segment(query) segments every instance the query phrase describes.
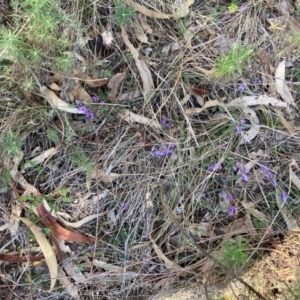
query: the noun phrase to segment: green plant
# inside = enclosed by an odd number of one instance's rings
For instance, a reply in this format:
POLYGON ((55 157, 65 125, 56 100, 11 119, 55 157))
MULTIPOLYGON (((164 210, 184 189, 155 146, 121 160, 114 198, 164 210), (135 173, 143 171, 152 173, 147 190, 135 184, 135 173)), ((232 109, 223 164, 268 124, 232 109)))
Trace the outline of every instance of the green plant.
POLYGON ((114 245, 117 246, 121 246, 125 241, 128 236, 128 235, 127 231, 123 228, 121 228, 118 234, 114 239, 114 245))
POLYGON ((232 0, 230 6, 228 8, 229 13, 233 13, 237 11, 238 9, 238 5, 237 0, 232 0))
POLYGON ((1 173, 0 174, 0 184, 1 188, 5 189, 3 190, 8 190, 10 187, 11 177, 10 172, 6 169, 2 169, 1 173))
POLYGON ((133 16, 135 12, 135 10, 133 7, 126 5, 123 1, 119 0, 116 0, 115 3, 115 9, 114 22, 118 25, 125 25, 131 22, 133 16))
POLYGON ((47 136, 50 141, 54 142, 58 142, 58 137, 57 133, 54 129, 50 128, 48 128, 47 131, 47 136))
POLYGON ((176 27, 178 34, 180 38, 180 39, 184 39, 186 32, 188 28, 188 26, 189 20, 186 18, 182 19, 180 19, 176 25, 176 27))
MULTIPOLYGON (((9 60, 12 64, 10 68, 6 68, 6 75, 13 71, 15 75, 19 77, 23 74, 31 74, 29 71, 35 66, 39 66, 47 60, 53 63, 60 69, 69 67, 74 62, 72 58, 64 54, 70 46, 70 42, 68 38, 60 36, 61 29, 59 28, 60 24, 64 24, 68 18, 59 5, 59 1, 41 0, 27 0, 23 1, 9 1, 13 12, 10 16, 10 23, 0 28, 0 55, 1 59, 9 60)), ((20 85, 27 90, 33 90, 33 81, 26 79, 26 81, 20 81, 20 85)))
POLYGON ((245 263, 249 256, 246 252, 246 249, 250 247, 249 246, 248 242, 241 237, 238 237, 231 241, 222 242, 224 243, 220 244, 224 251, 221 260, 220 258, 220 263, 224 264, 234 270, 243 267, 245 263))
POLYGON ((7 135, 3 137, 1 141, 3 153, 5 155, 15 155, 19 153, 23 144, 21 140, 17 134, 11 131, 9 131, 7 135))
POLYGON ((298 21, 300 21, 300 5, 297 5, 295 9, 295 13, 297 17, 298 21))
MULTIPOLYGON (((295 282, 297 283, 292 287, 291 287, 286 284, 287 288, 285 291, 284 295, 284 299, 289 300, 299 300, 300 298, 300 286, 299 282, 295 282)), ((297 277, 299 277, 298 275, 297 277)))
POLYGON ((215 75, 220 78, 227 80, 234 79, 236 74, 241 74, 246 65, 249 61, 253 53, 253 49, 249 46, 240 45, 234 43, 231 47, 227 54, 222 54, 217 60, 215 64, 215 75))
POLYGON ((72 153, 70 153, 70 158, 72 162, 76 167, 81 168, 82 168, 87 171, 87 173, 91 174, 93 171, 93 167, 89 157, 85 154, 82 148, 78 147, 74 147, 72 153))

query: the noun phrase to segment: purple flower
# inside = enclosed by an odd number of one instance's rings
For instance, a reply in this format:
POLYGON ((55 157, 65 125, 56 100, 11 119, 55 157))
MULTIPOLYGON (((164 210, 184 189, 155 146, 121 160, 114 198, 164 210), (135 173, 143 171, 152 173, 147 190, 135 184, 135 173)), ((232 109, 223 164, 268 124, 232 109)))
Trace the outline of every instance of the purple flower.
POLYGON ((238 169, 242 171, 242 172, 247 174, 249 171, 249 169, 240 162, 236 162, 236 165, 232 167, 234 171, 237 171, 238 169))
POLYGON ((262 82, 259 78, 255 78, 253 81, 253 84, 258 85, 262 84, 262 82))
POLYGON ((93 120, 95 118, 93 113, 92 112, 88 112, 90 113, 86 114, 86 117, 89 119, 93 120))
POLYGON ((271 183, 274 188, 278 187, 277 186, 276 180, 274 179, 272 179, 271 183))
POLYGON ((261 164, 260 168, 262 172, 263 172, 266 179, 270 180, 274 178, 274 176, 269 170, 266 166, 262 165, 261 164))
POLYGON ((281 199, 284 203, 287 201, 289 194, 288 196, 288 192, 287 194, 284 190, 281 195, 281 199))
POLYGON ((228 211, 229 216, 233 216, 235 212, 235 206, 231 206, 228 211))
POLYGON ((218 169, 221 170, 222 168, 222 167, 220 164, 219 167, 217 163, 214 163, 208 167, 208 171, 214 171, 218 169))
POLYGON ((93 102, 94 102, 94 103, 98 101, 99 97, 98 99, 98 96, 94 95, 96 96, 93 96, 91 97, 93 102))
POLYGON ((96 244, 92 244, 89 248, 90 251, 94 251, 96 248, 96 244))
POLYGON ((240 11, 243 11, 245 9, 246 5, 244 4, 242 4, 239 8, 240 11))
POLYGON ((236 168, 241 169, 243 166, 241 162, 236 162, 236 168))
POLYGON ((248 182, 249 181, 249 177, 244 173, 243 174, 242 172, 241 177, 245 182, 248 182))
POLYGON ((87 119, 91 119, 92 121, 95 117, 93 113, 91 112, 89 112, 88 108, 85 106, 80 106, 79 108, 78 106, 78 111, 84 114, 86 118, 87 119))
POLYGON ((83 101, 81 100, 75 100, 75 103, 78 105, 84 105, 83 101))
POLYGON ((233 197, 232 195, 228 193, 226 196, 226 200, 229 201, 230 201, 234 198, 233 197))
POLYGON ((78 111, 81 112, 86 115, 88 114, 88 110, 86 106, 80 106, 79 108, 78 106, 78 111))
POLYGON ((167 119, 166 118, 162 118, 161 123, 162 124, 166 124, 167 123, 167 119))
POLYGON ((242 124, 245 124, 247 119, 246 118, 244 115, 240 120, 241 125, 242 124))
POLYGON ((162 146, 164 147, 160 150, 161 149, 157 149, 157 147, 153 146, 151 150, 150 155, 158 157, 163 157, 161 156, 169 155, 173 154, 175 146, 176 145, 172 143, 167 146, 162 146))
POLYGON ((225 200, 230 201, 234 198, 233 197, 230 193, 228 193, 224 190, 222 190, 221 192, 221 196, 222 195, 227 199, 225 200))
POLYGON ((119 209, 122 210, 126 207, 127 203, 126 202, 122 202, 119 206, 119 209))
POLYGON ((227 145, 223 145, 222 147, 221 145, 221 149, 225 151, 226 149, 227 151, 227 145))
POLYGON ((261 164, 260 168, 264 175, 267 180, 271 181, 272 186, 276 188, 277 186, 276 180, 274 174, 272 174, 266 166, 262 165, 261 164))
POLYGON ((106 102, 103 100, 99 102, 101 103, 100 104, 102 105, 106 102))
POLYGON ((238 87, 238 91, 243 92, 245 89, 245 85, 244 84, 240 84, 238 87))
POLYGON ((165 127, 169 129, 170 127, 171 129, 171 123, 169 122, 168 121, 165 117, 163 119, 162 117, 161 124, 165 125, 165 127))
POLYGON ((235 129, 236 132, 242 132, 244 130, 244 126, 236 126, 235 129))

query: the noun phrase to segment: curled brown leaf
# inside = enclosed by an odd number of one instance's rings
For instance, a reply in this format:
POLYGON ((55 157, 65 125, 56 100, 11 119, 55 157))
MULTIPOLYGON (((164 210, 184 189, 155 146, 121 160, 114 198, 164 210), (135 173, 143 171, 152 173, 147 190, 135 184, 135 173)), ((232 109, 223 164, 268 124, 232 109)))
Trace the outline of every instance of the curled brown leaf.
POLYGON ((45 208, 42 203, 41 204, 37 206, 37 210, 40 220, 46 227, 51 228, 52 232, 51 236, 57 236, 66 241, 73 242, 92 243, 96 242, 96 238, 82 235, 82 234, 75 232, 69 230, 61 226, 54 217, 50 215, 50 214, 45 208))

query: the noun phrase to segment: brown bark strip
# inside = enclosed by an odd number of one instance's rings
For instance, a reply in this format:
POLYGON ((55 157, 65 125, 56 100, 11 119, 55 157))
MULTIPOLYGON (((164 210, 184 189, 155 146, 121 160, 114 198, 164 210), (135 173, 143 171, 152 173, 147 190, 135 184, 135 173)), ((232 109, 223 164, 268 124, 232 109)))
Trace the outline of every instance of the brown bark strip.
POLYGON ((45 258, 44 255, 32 256, 31 255, 27 256, 23 256, 13 255, 5 254, 1 253, 0 256, 0 260, 8 262, 16 263, 23 262, 34 262, 43 260, 45 258))

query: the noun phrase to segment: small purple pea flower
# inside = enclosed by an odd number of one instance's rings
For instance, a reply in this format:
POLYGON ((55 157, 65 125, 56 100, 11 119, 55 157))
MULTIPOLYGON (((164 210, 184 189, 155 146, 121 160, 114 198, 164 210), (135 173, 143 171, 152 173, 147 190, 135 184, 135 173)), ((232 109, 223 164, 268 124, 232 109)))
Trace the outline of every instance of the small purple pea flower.
POLYGON ((245 182, 248 182, 249 181, 249 177, 244 173, 243 174, 242 172, 241 177, 245 182))
POLYGON ((88 114, 88 110, 86 106, 80 106, 79 108, 78 106, 78 111, 81 112, 86 115, 88 114))
POLYGON ((240 120, 241 125, 242 124, 245 124, 247 119, 246 118, 244 115, 240 120))
POLYGON ((175 146, 175 144, 171 143, 169 145, 165 146, 164 145, 162 149, 159 149, 155 146, 152 147, 150 154, 152 156, 161 157, 166 155, 170 155, 173 154, 175 146))
POLYGON ((235 127, 235 131, 238 132, 242 132, 244 130, 244 126, 239 126, 239 125, 235 127))
POLYGON ((235 212, 235 206, 231 206, 228 211, 229 216, 233 216, 235 212))
POLYGON ((95 251, 96 247, 96 244, 92 244, 89 248, 90 251, 95 251))
POLYGON ((95 95, 96 96, 93 96, 91 97, 93 102, 96 103, 98 101, 99 97, 95 95))
POLYGON ((119 206, 119 209, 122 210, 126 207, 127 203, 126 202, 122 202, 119 206))
POLYGON ((77 100, 79 99, 75 100, 75 103, 78 105, 82 105, 80 106, 84 105, 84 102, 81 100, 77 100))
POLYGON ((258 85, 262 84, 262 82, 259 78, 255 78, 253 81, 253 84, 258 85))
POLYGON ((283 202, 284 204, 286 202, 289 196, 287 192, 283 191, 281 195, 281 199, 283 202))
POLYGON ((219 167, 217 163, 214 163, 208 167, 208 171, 214 171, 218 169, 221 170, 222 168, 222 167, 220 164, 219 167))
POLYGON ((245 91, 245 85, 244 84, 240 84, 238 87, 238 91, 243 92, 245 91))
POLYGON ((161 121, 161 124, 165 125, 165 127, 169 129, 169 127, 170 129, 172 124, 169 122, 168 121, 164 116, 161 121))

